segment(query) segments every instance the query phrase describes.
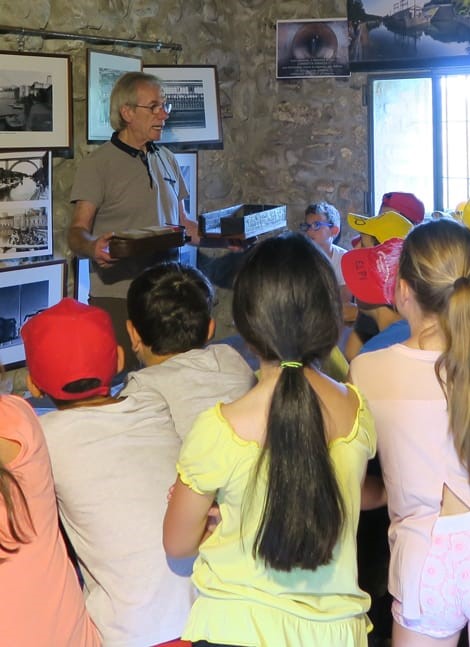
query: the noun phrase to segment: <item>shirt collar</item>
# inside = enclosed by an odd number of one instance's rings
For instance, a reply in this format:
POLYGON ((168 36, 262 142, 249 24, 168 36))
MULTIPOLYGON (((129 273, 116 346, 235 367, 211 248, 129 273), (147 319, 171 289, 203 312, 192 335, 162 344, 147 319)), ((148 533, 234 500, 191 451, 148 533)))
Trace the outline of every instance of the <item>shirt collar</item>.
MULTIPOLYGON (((130 146, 118 138, 118 131, 114 131, 111 138, 111 143, 124 152, 134 157, 142 157, 146 155, 142 151, 131 146, 130 146)), ((154 152, 155 146, 153 142, 149 141, 146 144, 147 151, 154 152)))

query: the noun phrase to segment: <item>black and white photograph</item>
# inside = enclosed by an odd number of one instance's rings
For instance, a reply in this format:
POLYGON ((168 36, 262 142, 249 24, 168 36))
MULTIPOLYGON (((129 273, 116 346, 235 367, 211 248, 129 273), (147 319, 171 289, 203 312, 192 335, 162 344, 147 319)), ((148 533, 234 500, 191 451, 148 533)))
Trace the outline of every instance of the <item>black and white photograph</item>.
POLYGON ((51 185, 51 152, 36 152, 0 153, 0 260, 16 258, 24 258, 49 255, 53 253, 52 230, 51 185))
POLYGON ((470 62, 470 8, 467 2, 432 0, 348 0, 348 20, 350 36, 350 60, 352 69, 357 71, 389 68, 424 67, 435 65, 470 62))
POLYGON ((2 52, 0 56, 0 148, 66 148, 70 146, 70 113, 71 109, 70 94, 70 59, 63 55, 45 55, 10 53, 2 52))
POLYGON ((118 78, 126 72, 141 70, 141 59, 137 57, 113 54, 89 49, 87 61, 87 138, 88 142, 104 141, 110 139, 113 131, 109 118, 110 96, 112 89, 118 78))
POLYGON ((21 328, 29 318, 60 301, 65 294, 66 265, 65 260, 60 260, 13 267, 0 267, 0 274, 0 341, 0 363, 9 368, 21 365, 25 358, 24 348, 20 334, 21 328))
POLYGON ((348 45, 349 47, 347 18, 337 19, 286 20, 277 22, 276 59, 277 78, 302 78, 331 76, 336 77, 346 77, 350 75, 348 45))
POLYGON ((172 66, 150 67, 143 66, 143 71, 154 75, 160 79, 165 95, 165 99, 172 107, 160 140, 163 144, 168 143, 201 144, 205 143, 222 144, 222 131, 216 66, 172 66))

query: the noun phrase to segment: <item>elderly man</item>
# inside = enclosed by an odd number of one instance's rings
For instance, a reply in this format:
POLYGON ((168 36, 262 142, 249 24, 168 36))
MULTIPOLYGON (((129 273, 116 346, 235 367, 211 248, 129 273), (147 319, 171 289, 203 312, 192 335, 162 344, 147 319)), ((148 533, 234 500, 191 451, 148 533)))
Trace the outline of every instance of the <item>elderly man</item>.
POLYGON ((171 108, 165 102, 163 91, 157 78, 151 75, 138 72, 129 72, 120 77, 113 88, 110 100, 110 122, 115 131, 110 141, 104 144, 83 160, 77 171, 70 199, 75 207, 68 235, 68 244, 74 254, 91 258, 90 277, 90 303, 108 311, 112 318, 119 343, 124 346, 126 353, 126 367, 132 367, 134 359, 125 328, 127 290, 131 280, 144 268, 166 257, 162 254, 116 261, 109 255, 108 242, 114 231, 166 224, 182 224, 197 243, 197 223, 187 219, 183 203, 188 194, 175 157, 169 150, 157 144, 160 139, 171 108))

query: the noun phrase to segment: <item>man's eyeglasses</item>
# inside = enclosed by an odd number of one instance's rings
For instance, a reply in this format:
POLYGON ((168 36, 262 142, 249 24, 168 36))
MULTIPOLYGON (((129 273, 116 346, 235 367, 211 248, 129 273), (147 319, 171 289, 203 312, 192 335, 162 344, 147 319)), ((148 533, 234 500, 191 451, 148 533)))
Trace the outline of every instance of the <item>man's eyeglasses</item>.
POLYGON ((161 110, 162 110, 169 115, 172 109, 172 104, 168 102, 164 102, 162 103, 156 103, 148 105, 134 104, 134 107, 138 107, 151 110, 152 114, 157 114, 161 110))
POLYGON ((329 227, 329 228, 333 227, 333 224, 328 222, 320 221, 316 221, 312 223, 300 223, 299 228, 300 231, 304 233, 308 232, 311 228, 314 232, 319 230, 323 227, 329 227))

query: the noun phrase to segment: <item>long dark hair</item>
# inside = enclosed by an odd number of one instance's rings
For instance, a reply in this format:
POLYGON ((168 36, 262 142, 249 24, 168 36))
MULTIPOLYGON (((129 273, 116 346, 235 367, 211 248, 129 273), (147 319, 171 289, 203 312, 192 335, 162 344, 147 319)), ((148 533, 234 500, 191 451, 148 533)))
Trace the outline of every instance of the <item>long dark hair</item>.
POLYGON ((424 313, 437 315, 440 328, 445 338, 445 348, 435 365, 436 376, 447 400, 449 417, 449 426, 457 453, 462 463, 470 471, 470 408, 469 404, 470 376, 470 231, 461 224, 446 218, 419 225, 410 232, 405 240, 400 259, 399 276, 407 282, 414 292, 417 302, 424 313))
MULTIPOLYGON (((330 561, 342 527, 344 513, 342 499, 329 454, 325 426, 319 399, 306 377, 303 368, 285 366, 282 370, 273 393, 268 418, 266 440, 253 476, 254 484, 263 465, 267 467, 267 490, 264 507, 252 552, 274 569, 284 571, 297 567, 313 570, 330 561)), ((300 363, 304 366, 317 365, 329 354, 337 342, 341 324, 341 305, 338 286, 331 264, 324 254, 302 235, 290 233, 261 242, 250 251, 234 282, 233 318, 241 335, 263 360, 277 362, 287 361, 300 363)))

